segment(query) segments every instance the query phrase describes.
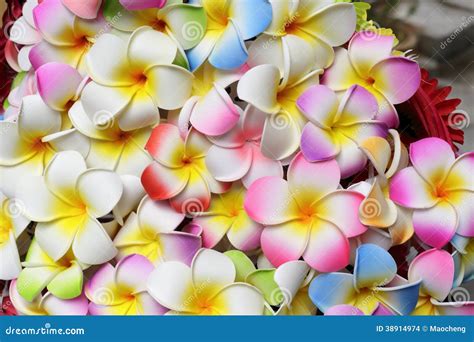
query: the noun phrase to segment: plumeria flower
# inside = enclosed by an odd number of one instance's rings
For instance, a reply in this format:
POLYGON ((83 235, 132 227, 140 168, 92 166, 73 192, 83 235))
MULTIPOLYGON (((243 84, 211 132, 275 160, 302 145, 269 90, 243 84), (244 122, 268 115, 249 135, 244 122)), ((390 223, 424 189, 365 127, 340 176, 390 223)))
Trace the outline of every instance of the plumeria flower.
POLYGON ((86 58, 89 74, 93 81, 89 82, 83 90, 81 97, 83 107, 92 122, 99 126, 115 121, 122 130, 129 131, 157 124, 160 118, 158 107, 168 110, 181 107, 188 98, 190 94, 193 75, 183 68, 172 64, 176 55, 177 47, 169 37, 148 27, 143 27, 136 30, 127 41, 111 34, 105 34, 100 37, 91 49, 86 58), (113 63, 109 62, 111 54, 114 56, 113 63))
POLYGON ((270 25, 265 31, 251 46, 249 50, 249 62, 252 66, 269 63, 276 65, 282 72, 285 68, 284 55, 288 53, 292 54, 292 58, 298 59, 303 54, 311 57, 313 65, 317 68, 327 68, 334 61, 334 52, 333 47, 342 45, 349 40, 356 28, 356 14, 353 4, 345 3, 334 3, 335 1, 279 0, 270 2, 272 6, 273 19, 270 25))
POLYGON ((34 20, 37 29, 41 35, 42 40, 32 48, 29 54, 29 58, 34 68, 37 69, 42 65, 51 62, 59 62, 68 64, 78 69, 83 75, 86 71, 85 68, 84 57, 94 43, 98 36, 108 31, 109 27, 100 12, 96 18, 89 20, 78 17, 63 4, 63 0, 43 0, 33 11, 34 20), (55 21, 50 19, 55 17, 55 21))
POLYGON ((201 247, 201 239, 195 235, 179 231, 174 231, 183 220, 185 216, 181 213, 176 212, 170 205, 168 201, 153 201, 148 197, 144 197, 139 206, 136 214, 132 212, 128 217, 125 223, 116 236, 114 240, 114 244, 119 251, 118 256, 122 257, 133 254, 139 254, 145 256, 155 265, 165 261, 179 261, 190 265, 193 257, 201 247))
MULTIPOLYGON (((358 308, 352 305, 342 304, 338 304, 340 305, 335 305, 327 309, 324 313, 325 316, 363 316, 364 312, 358 308)), ((383 305, 379 304, 377 308, 371 315, 374 316, 390 316, 395 315, 383 305)))
POLYGON ((260 246, 260 237, 263 229, 262 225, 252 220, 248 215, 244 209, 244 201, 246 190, 242 185, 236 182, 230 190, 222 194, 214 194, 212 196, 209 208, 195 217, 193 223, 198 224, 202 229, 202 234, 203 246, 207 248, 213 248, 226 236, 232 245, 237 249, 246 251, 255 249, 260 246))
POLYGON ((237 125, 230 131, 223 135, 209 138, 213 143, 206 157, 206 164, 209 171, 216 180, 226 182, 230 182, 241 180, 244 186, 248 188, 255 180, 264 176, 283 176, 283 170, 281 162, 266 157, 262 152, 260 146, 260 141, 265 123, 265 115, 254 110, 255 108, 248 105, 246 110, 241 117, 237 125))
POLYGON ((133 175, 139 177, 145 168, 152 160, 146 151, 145 146, 152 132, 152 127, 146 127, 128 131, 122 130, 116 122, 111 121, 95 124, 85 112, 83 106, 82 101, 77 101, 69 111, 69 117, 75 128, 90 141, 90 148, 86 160, 88 166, 98 168, 112 170, 122 175, 133 175))
POLYGON ((340 172, 336 160, 311 163, 305 160, 303 155, 299 153, 290 164, 288 171, 288 181, 284 180, 279 177, 263 177, 254 182, 250 187, 246 196, 244 205, 249 217, 266 226, 261 237, 262 250, 271 263, 277 267, 288 261, 297 260, 301 257, 313 268, 322 272, 336 271, 348 265, 350 251, 348 238, 357 236, 365 232, 367 228, 360 223, 358 216, 358 208, 363 199, 362 195, 356 192, 345 190, 338 190, 340 178, 340 172))
POLYGON ((132 32, 138 28, 144 26, 152 27, 153 29, 169 36, 172 40, 177 42, 179 47, 179 57, 186 66, 188 64, 184 51, 196 46, 203 37, 207 26, 206 14, 203 8, 199 2, 193 3, 183 3, 183 0, 171 0, 167 1, 157 0, 142 0, 138 1, 134 0, 113 0, 107 2, 104 8, 104 15, 112 26, 119 31, 127 32, 132 32))
POLYGON ((76 0, 61 0, 63 5, 75 15, 83 19, 90 19, 88 20, 94 19, 98 16, 99 12, 102 2, 102 0, 83 0, 79 2, 76 0))
POLYGON ((386 137, 386 127, 384 123, 375 120, 378 112, 378 107, 375 97, 362 87, 356 85, 349 88, 339 101, 335 92, 323 85, 309 87, 300 97, 297 102, 298 107, 309 121, 304 127, 301 138, 301 150, 307 160, 312 162, 333 159, 337 160, 343 178, 351 176, 362 170, 367 162, 367 157, 359 148, 360 143, 366 138, 375 136, 386 137))
POLYGON ((406 315, 412 312, 416 305, 421 280, 400 285, 401 277, 396 275, 397 266, 392 256, 381 247, 371 244, 363 244, 357 248, 357 253, 354 268, 354 274, 336 272, 317 275, 311 283, 309 289, 309 296, 319 309, 323 312, 336 305, 345 304, 354 306, 367 315, 371 315, 382 305, 399 315, 406 315))
POLYGON ((18 277, 21 270, 21 266, 19 253, 17 245, 17 240, 24 231, 30 222, 22 213, 23 209, 22 203, 13 199, 7 198, 1 191, 0 194, 0 268, 0 280, 10 280, 18 277))
POLYGON ((15 78, 12 84, 11 90, 8 95, 7 100, 8 106, 3 114, 3 121, 16 122, 20 113, 21 106, 23 98, 27 96, 37 94, 36 79, 34 70, 31 70, 25 73, 19 73, 15 78))
POLYGON ((32 95, 23 98, 18 123, 0 122, 0 134, 3 144, 0 153, 0 176, 2 183, 0 187, 2 192, 9 197, 14 198, 19 179, 25 180, 31 177, 40 176, 49 162, 57 151, 73 149, 87 156, 89 148, 89 142, 73 129, 61 131, 64 125, 69 126, 69 120, 64 120, 60 113, 53 110, 44 103, 39 95, 32 95))
POLYGON ((8 38, 13 42, 21 46, 16 57, 11 55, 11 50, 7 49, 5 51, 6 55, 10 53, 10 56, 6 56, 7 61, 15 60, 16 62, 13 66, 18 66, 14 68, 17 72, 23 71, 27 71, 31 69, 31 64, 29 58, 29 54, 33 46, 42 40, 41 34, 37 31, 33 16, 33 10, 38 4, 38 0, 27 0, 24 4, 22 10, 22 16, 15 21, 10 29, 8 38))
POLYGON ((95 315, 161 315, 167 312, 168 310, 155 301, 146 290, 147 279, 154 269, 153 264, 145 257, 141 255, 132 254, 120 260, 115 267, 108 263, 104 264, 93 276, 86 285, 85 290, 86 296, 90 299, 89 310, 90 314, 95 315))
POLYGON ((170 314, 201 315, 261 315, 264 310, 264 300, 260 291, 253 286, 240 282, 235 282, 236 276, 236 269, 232 261, 228 256, 211 249, 201 249, 194 258, 190 267, 180 262, 172 261, 159 264, 149 277, 147 287, 150 294, 163 306, 170 309, 170 314))
POLYGON ((383 230, 387 229, 390 235, 391 244, 396 245, 403 244, 411 238, 414 232, 412 220, 412 210, 400 206, 396 204, 390 199, 389 184, 391 177, 398 171, 408 166, 408 152, 404 144, 400 141, 400 137, 397 131, 392 129, 388 131, 393 145, 393 153, 388 141, 379 137, 371 137, 365 140, 360 144, 360 148, 371 162, 371 170, 375 169, 378 174, 367 180, 350 187, 351 190, 359 191, 366 196, 359 209, 359 216, 363 224, 383 230))
POLYGON ((321 83, 336 91, 343 91, 357 84, 369 90, 377 99, 379 106, 378 119, 386 123, 390 129, 398 126, 399 122, 397 111, 393 105, 402 103, 412 97, 420 85, 421 74, 419 65, 414 61, 406 57, 393 55, 392 51, 394 39, 393 35, 377 35, 373 38, 373 33, 359 32, 354 35, 349 44, 348 50, 341 48, 335 49, 335 60, 329 69, 325 71, 321 83))
POLYGON ((307 121, 296 105, 297 100, 308 87, 319 84, 319 76, 323 70, 316 70, 309 73, 295 66, 295 62, 291 62, 291 71, 294 65, 297 72, 286 72, 282 78, 280 72, 276 66, 269 64, 259 65, 249 70, 239 81, 237 90, 239 98, 247 102, 260 111, 262 115, 267 115, 261 140, 261 148, 264 155, 275 160, 281 160, 289 157, 295 153, 299 147, 302 130, 307 121), (280 138, 285 135, 285 139, 280 138))
POLYGON ((56 154, 46 168, 42 177, 31 177, 24 179, 18 187, 18 199, 23 201, 25 208, 25 216, 38 223, 36 227, 35 236, 40 246, 53 260, 57 261, 67 253, 71 247, 76 260, 85 264, 100 264, 109 260, 115 256, 117 252, 109 236, 102 225, 97 219, 109 213, 115 206, 122 196, 123 186, 121 179, 117 174, 111 171, 99 169, 87 169, 84 159, 77 151, 64 151, 56 154))
POLYGON ((413 315, 474 315, 474 301, 469 301, 468 293, 466 289, 458 288, 452 289, 455 272, 454 260, 450 254, 443 250, 431 249, 420 254, 413 260, 409 267, 408 274, 409 281, 421 281, 420 292, 420 296, 413 315), (450 301, 456 298, 456 291, 465 291, 460 293, 463 298, 461 301, 450 301), (449 302, 442 302, 448 298, 449 302))
POLYGON ((404 207, 414 209, 413 216, 413 225, 417 236, 427 245, 437 248, 442 248, 457 234, 463 237, 470 238, 474 237, 473 205, 474 201, 474 179, 471 174, 474 167, 474 152, 466 153, 456 158, 449 144, 438 138, 425 138, 410 145, 410 159, 413 166, 401 170, 392 177, 390 184, 390 198, 396 203, 404 207))
POLYGON ((255 0, 250 2, 245 0, 192 0, 191 3, 202 3, 207 15, 208 25, 203 38, 197 46, 187 52, 187 56, 190 64, 191 70, 195 70, 207 59, 214 67, 227 70, 237 68, 241 66, 247 61, 248 53, 244 41, 254 38, 265 30, 272 20, 272 9, 268 0, 255 0))
POLYGON ((60 299, 70 299, 75 298, 81 295, 83 288, 83 270, 89 266, 78 261, 70 250, 58 260, 53 260, 40 246, 34 238, 27 253, 25 260, 22 264, 24 268, 19 275, 17 281, 17 291, 23 298, 29 301, 33 301, 46 288, 51 294, 60 299))
POLYGON ((154 157, 154 162, 145 169, 141 177, 143 185, 149 196, 154 200, 170 200, 171 206, 178 212, 191 214, 205 211, 209 206, 211 199, 211 193, 224 193, 229 186, 213 179, 205 164, 205 157, 211 144, 204 135, 191 128, 184 140, 180 135, 178 128, 170 124, 160 124, 154 130, 146 146, 147 151, 154 157))
POLYGON ((9 293, 10 298, 17 312, 22 315, 35 316, 56 315, 65 316, 80 316, 87 315, 88 311, 88 303, 87 299, 83 294, 80 296, 73 299, 64 300, 56 297, 49 292, 43 295, 41 293, 31 301, 26 300, 17 292, 17 281, 13 280, 10 284, 9 293))
POLYGON ((206 135, 213 136, 221 135, 227 132, 235 126, 239 119, 240 115, 240 110, 238 106, 234 104, 232 99, 225 89, 240 78, 248 68, 246 65, 238 69, 232 70, 222 70, 214 68, 212 65, 206 62, 199 68, 193 72, 194 77, 192 87, 192 95, 186 102, 182 109, 168 115, 168 122, 178 126, 182 135, 187 134, 190 122, 196 130, 206 135))

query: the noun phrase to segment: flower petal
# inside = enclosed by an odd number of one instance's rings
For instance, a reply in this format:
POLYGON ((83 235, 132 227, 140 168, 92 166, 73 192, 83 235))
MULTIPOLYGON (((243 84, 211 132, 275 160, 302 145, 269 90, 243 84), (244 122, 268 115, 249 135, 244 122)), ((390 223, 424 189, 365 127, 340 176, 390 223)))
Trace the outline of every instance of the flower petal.
POLYGON ((192 171, 188 182, 182 191, 174 197, 170 199, 171 206, 178 212, 190 215, 197 215, 201 212, 205 211, 209 206, 211 198, 210 190, 207 182, 197 171, 192 171))
POLYGON ((245 212, 241 212, 232 225, 227 234, 227 236, 232 245, 238 249, 244 251, 252 250, 258 248, 260 245, 260 238, 263 230, 263 226, 257 223, 249 218, 245 212))
POLYGON ((224 288, 216 295, 215 300, 219 302, 225 302, 224 307, 217 309, 221 315, 261 315, 264 310, 264 300, 260 291, 253 286, 243 283, 235 283, 224 288))
POLYGON ((139 292, 146 291, 146 282, 150 274, 154 269, 153 264, 145 257, 138 254, 132 254, 121 259, 118 263, 116 267, 115 276, 115 281, 118 286, 122 286, 130 290, 130 291, 138 293, 139 292))
POLYGON ((415 308, 419 297, 420 281, 416 281, 418 282, 414 282, 394 287, 378 287, 373 291, 377 291, 376 297, 381 300, 384 304, 392 310, 401 315, 409 315, 415 308))
POLYGON ((173 210, 168 201, 154 201, 148 197, 144 197, 140 204, 137 213, 140 227, 144 229, 152 229, 155 233, 172 232, 183 221, 184 215, 173 210))
POLYGON ((166 167, 156 162, 152 162, 142 173, 141 180, 143 186, 150 197, 154 200, 162 200, 171 198, 179 194, 184 188, 188 182, 190 175, 189 170, 174 170, 166 167))
POLYGON ((313 268, 320 272, 332 272, 337 271, 345 267, 349 262, 350 251, 349 242, 344 233, 333 224, 327 221, 321 220, 317 220, 312 224, 308 245, 303 255, 303 259, 313 268))
POLYGON ((67 8, 77 16, 84 19, 94 19, 96 18, 101 5, 102 1, 98 0, 88 0, 78 3, 74 0, 61 0, 64 6, 67 8))
POLYGON ((474 152, 470 152, 464 154, 457 158, 449 171, 446 179, 444 182, 443 187, 450 190, 465 190, 474 191, 474 181, 472 175, 472 171, 474 168, 474 152))
POLYGON ((283 176, 283 168, 281 162, 270 159, 263 155, 258 145, 252 145, 252 162, 248 171, 244 177, 242 178, 242 182, 245 187, 249 188, 253 182, 261 178, 268 176, 274 176, 282 178, 283 176))
POLYGON ((319 274, 310 284, 308 293, 310 298, 323 313, 330 308, 336 305, 345 304, 352 304, 355 298, 356 292, 353 286, 353 277, 351 274, 343 273, 334 273, 319 274))
POLYGON ((394 38, 392 35, 384 35, 367 32, 359 32, 354 35, 349 44, 349 49, 348 47, 351 62, 361 77, 368 76, 371 69, 374 66, 379 62, 391 56, 392 48, 393 48, 394 38))
POLYGON ((227 26, 218 39, 208 59, 213 66, 219 69, 229 70, 237 68, 243 65, 247 59, 248 55, 246 47, 238 27, 234 21, 230 20, 227 25, 227 26))
POLYGON ((410 208, 429 208, 436 204, 437 200, 432 193, 432 190, 430 186, 417 172, 413 167, 408 167, 401 170, 392 177, 390 181, 390 199, 391 199, 398 204, 410 208))
POLYGON ((250 144, 246 144, 240 148, 222 148, 215 145, 210 148, 207 156, 206 157, 206 165, 209 171, 217 181, 230 182, 241 179, 248 171, 252 162, 252 150, 250 144))
POLYGON ((348 89, 355 84, 360 84, 362 81, 356 72, 350 61, 349 54, 347 50, 343 48, 335 48, 334 50, 335 54, 334 61, 330 68, 325 71, 323 75, 321 80, 321 84, 323 84, 335 91, 340 91, 348 89))
POLYGON ((343 125, 349 125, 373 119, 377 116, 379 110, 376 98, 368 91, 364 88, 358 85, 350 87, 344 95, 339 108, 338 124, 343 125))
POLYGON ((197 288, 211 284, 216 286, 216 288, 211 290, 216 291, 234 282, 235 281, 236 273, 235 267, 231 259, 224 254, 214 250, 202 248, 204 249, 199 250, 195 256, 192 263, 192 277, 194 285, 197 288))
POLYGON ((63 299, 72 299, 77 297, 81 295, 82 291, 83 283, 83 273, 81 267, 76 262, 72 262, 74 263, 67 269, 62 271, 53 278, 47 287, 48 291, 52 293, 56 297, 63 299))
POLYGON ((410 265, 408 272, 408 280, 411 282, 422 281, 420 290, 421 294, 427 295, 435 298, 440 301, 443 301, 448 295, 451 289, 454 275, 454 262, 452 256, 447 252, 443 250, 431 249, 420 254, 414 259, 410 265))
POLYGON ((334 137, 331 131, 323 129, 311 123, 307 123, 304 128, 301 137, 301 150, 304 156, 308 161, 313 162, 322 161, 334 158, 340 151, 339 141, 334 137))
POLYGON ((331 307, 325 311, 324 315, 327 316, 349 316, 353 315, 360 316, 358 315, 363 316, 364 314, 361 310, 354 306, 350 305, 343 304, 339 304, 331 307))
POLYGON ((309 88, 298 98, 297 103, 298 108, 302 111, 306 118, 320 127, 331 128, 336 118, 339 102, 337 98, 336 93, 326 86, 322 85, 314 85, 309 88))
POLYGON ((395 276, 397 271, 397 266, 392 256, 385 249, 373 244, 363 244, 357 248, 354 268, 355 286, 358 289, 380 287, 387 285, 395 276))
POLYGON ((276 160, 281 160, 289 157, 296 152, 299 146, 301 135, 301 129, 298 123, 293 118, 291 114, 285 111, 282 111, 268 116, 266 120, 261 142, 261 147, 263 154, 269 158, 276 160), (281 139, 281 136, 285 136, 287 139, 281 139))
POLYGON ((454 208, 447 202, 443 201, 428 209, 415 210, 413 214, 413 226, 415 230, 415 234, 425 243, 432 247, 441 248, 447 244, 455 234, 458 223, 458 217, 454 208))

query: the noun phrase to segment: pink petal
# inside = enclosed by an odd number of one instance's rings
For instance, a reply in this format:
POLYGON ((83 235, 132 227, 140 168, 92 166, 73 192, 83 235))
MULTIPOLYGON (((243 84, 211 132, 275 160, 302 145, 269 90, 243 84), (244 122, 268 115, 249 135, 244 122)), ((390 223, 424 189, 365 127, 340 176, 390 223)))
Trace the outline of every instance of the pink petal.
POLYGON ((335 272, 345 267, 349 263, 350 249, 348 240, 340 230, 332 223, 322 220, 316 220, 311 229, 311 233, 307 247, 303 255, 303 259, 313 268, 321 272, 335 272))
POLYGON ((66 64, 52 62, 44 65, 37 69, 36 74, 37 85, 38 91, 44 102, 57 111, 62 111, 67 109, 67 104, 74 98, 83 79, 76 69, 66 64))
POLYGON ((197 102, 193 110, 190 120, 191 124, 199 131, 204 134, 214 136, 224 134, 234 127, 239 120, 240 114, 238 110, 227 93, 222 87, 215 85, 208 93, 197 102))
POLYGON ((359 209, 360 205, 364 199, 363 195, 357 192, 348 190, 337 190, 328 195, 318 202, 316 210, 318 217, 333 223, 335 225, 348 237, 354 237, 363 234, 368 228, 362 224, 359 219, 359 209), (343 212, 340 208, 344 208, 343 212))
POLYGON ((444 301, 450 292, 453 283, 454 273, 454 262, 452 256, 447 252, 443 250, 431 249, 420 254, 414 259, 410 265, 408 272, 408 280, 411 282, 415 282, 421 279, 422 281, 420 291, 421 293, 435 298, 440 301, 444 301))
POLYGON ((443 201, 436 204, 433 208, 419 210, 415 210, 413 214, 413 226, 416 234, 422 241, 430 246, 437 248, 441 248, 447 244, 455 234, 458 223, 457 215, 455 209, 447 202, 443 201))
POLYGON ((265 225, 274 224, 279 224, 297 218, 294 212, 296 205, 289 188, 288 182, 278 177, 265 177, 259 179, 252 183, 246 194, 244 205, 245 209, 250 217, 256 221, 265 225))
POLYGON ((153 271, 154 267, 152 263, 144 256, 137 254, 133 254, 125 257, 121 259, 118 263, 116 267, 115 276, 115 281, 118 286, 123 286, 129 289, 133 292, 140 292, 146 290, 146 282, 150 273, 153 271))
POLYGON ((349 51, 350 59, 354 67, 362 77, 369 75, 370 69, 379 62, 389 57, 390 57, 393 46, 394 37, 390 35, 381 35, 376 33, 366 32, 359 32, 354 35, 349 44, 349 51))
POLYGON ((291 191, 297 200, 311 199, 309 204, 315 202, 334 190, 338 187, 340 179, 340 172, 336 161, 332 160, 313 163, 308 162, 300 152, 293 160, 290 165, 288 171, 288 181, 291 191))
POLYGON ((390 198, 399 205, 410 208, 429 208, 436 204, 437 200, 432 194, 433 190, 430 186, 417 172, 413 167, 408 167, 401 170, 392 177, 390 181, 390 198))
POLYGON ((319 127, 310 122, 308 122, 305 126, 302 133, 300 145, 301 145, 301 150, 304 156, 308 161, 313 162, 322 161, 334 158, 340 151, 339 143, 333 134, 331 130, 326 130, 319 127))
POLYGON ((348 125, 362 121, 374 119, 378 113, 378 106, 376 98, 371 93, 361 86, 355 85, 347 90, 340 104, 338 122, 340 124, 348 125))
POLYGON ((194 256, 201 247, 201 239, 195 235, 182 232, 173 232, 167 233, 160 234, 160 239, 161 245, 163 252, 163 258, 167 261, 178 261, 186 264, 190 266, 194 256))
POLYGON ((261 138, 267 116, 266 113, 262 112, 255 107, 248 104, 243 114, 242 129, 243 133, 246 139, 251 140, 256 140, 261 138))
POLYGON ((92 19, 96 18, 100 7, 103 0, 84 0, 80 1, 74 0, 62 0, 63 5, 76 15, 81 18, 86 19, 92 19))
POLYGON ((306 118, 314 123, 326 128, 331 127, 334 122, 339 102, 335 92, 329 88, 323 85, 314 85, 309 88, 298 98, 297 103, 298 108, 302 111, 306 118))
POLYGON ((421 74, 419 65, 414 61, 404 57, 390 57, 380 62, 373 67, 370 72, 370 76, 375 82, 373 87, 383 93, 392 104, 398 104, 404 102, 413 96, 420 86, 421 74))
POLYGON ((359 315, 363 316, 364 314, 361 310, 351 305, 341 304, 339 304, 331 307, 325 311, 324 315, 327 316, 348 316, 355 315, 359 316, 359 315))
POLYGON ((253 182, 260 178, 268 176, 275 176, 283 179, 283 168, 281 162, 270 159, 263 155, 258 145, 252 144, 252 162, 250 167, 246 175, 242 178, 242 182, 245 187, 249 188, 253 182))
POLYGON ((120 4, 125 8, 128 10, 140 10, 152 8, 161 8, 165 5, 167 0, 120 0, 120 4))
POLYGON ((189 172, 182 171, 178 171, 165 167, 155 161, 147 167, 143 172, 141 176, 141 181, 144 188, 150 197, 154 200, 162 200, 172 198, 182 191, 186 185, 189 179, 189 172))
POLYGON ((246 214, 240 214, 234 222, 228 232, 227 236, 232 245, 238 249, 244 251, 254 250, 260 246, 261 235, 263 230, 263 226, 250 219, 246 214))
POLYGON ((454 154, 449 144, 443 140, 438 138, 426 138, 410 144, 410 159, 414 167, 418 173, 420 175, 429 183, 434 186, 439 185, 442 180, 444 180, 451 166, 455 160, 454 154))
POLYGON ((306 221, 294 220, 293 221, 265 228, 262 233, 261 238, 261 246, 264 254, 269 261, 276 267, 277 267, 286 262, 299 259, 303 254, 306 248, 309 238, 310 228, 306 221))
POLYGON ((41 33, 45 40, 52 44, 62 46, 73 46, 76 40, 73 27, 74 27, 74 20, 75 16, 65 8, 60 0, 47 0, 40 3, 33 11, 35 25, 39 32, 41 33), (54 17, 54 21, 50 19, 54 17))
POLYGON ((335 158, 340 169, 341 178, 346 178, 352 176, 356 174, 362 170, 366 164, 368 159, 355 142, 349 138, 339 133, 338 139, 340 146, 340 150, 339 154, 335 158))

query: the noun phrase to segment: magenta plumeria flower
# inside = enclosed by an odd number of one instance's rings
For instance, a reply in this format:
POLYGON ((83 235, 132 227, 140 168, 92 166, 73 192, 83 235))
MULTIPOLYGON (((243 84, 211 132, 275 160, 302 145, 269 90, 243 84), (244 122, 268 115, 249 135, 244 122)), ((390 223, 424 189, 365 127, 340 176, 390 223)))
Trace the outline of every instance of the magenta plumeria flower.
POLYGON ((414 259, 410 265, 408 272, 408 277, 409 281, 421 281, 419 298, 415 310, 411 313, 414 315, 474 315, 474 301, 469 301, 467 297, 465 301, 456 301, 455 295, 456 288, 452 290, 455 270, 454 261, 451 255, 447 252, 443 250, 431 249, 420 254, 414 259), (453 298, 448 298, 453 290, 453 298), (444 302, 447 298, 448 302, 444 302))
POLYGON ((166 313, 168 310, 155 301, 147 291, 146 286, 147 279, 152 272, 154 268, 153 264, 144 256, 136 254, 132 254, 120 260, 115 267, 108 263, 103 265, 94 275, 85 286, 85 293, 91 302, 89 305, 89 312, 94 315, 160 315, 166 313))
POLYGON ((401 206, 414 209, 413 216, 413 225, 417 236, 425 243, 432 247, 441 248, 447 244, 456 234, 468 238, 474 237, 474 213, 473 209, 474 197, 474 179, 471 174, 474 167, 474 152, 469 152, 456 158, 449 144, 443 140, 436 138, 426 138, 410 145, 410 159, 413 166, 403 169, 393 176, 390 183, 390 198, 401 206))
POLYGON ((362 86, 371 92, 377 99, 379 106, 379 119, 385 122, 390 128, 397 127, 399 123, 397 111, 393 105, 402 103, 409 99, 419 87, 421 78, 419 65, 414 61, 406 57, 394 55, 392 51, 395 38, 391 35, 374 35, 373 33, 359 32, 354 35, 350 42, 347 50, 341 47, 335 49, 335 58, 333 64, 325 72, 321 82, 336 91, 343 91, 355 84, 362 86))
POLYGON ((378 112, 378 107, 375 97, 361 86, 353 86, 349 88, 339 101, 335 92, 323 85, 309 87, 299 98, 296 104, 309 121, 303 129, 301 140, 301 150, 307 160, 314 162, 331 159, 336 159, 341 170, 341 177, 345 178, 358 172, 367 164, 367 157, 358 147, 367 138, 375 136, 385 137, 387 128, 383 122, 375 120, 378 112))
POLYGON ((340 171, 336 161, 332 160, 315 163, 308 163, 302 154, 298 154, 290 164, 287 181, 275 176, 260 178, 250 186, 245 201, 245 209, 252 219, 266 226, 262 234, 261 243, 263 251, 271 263, 278 266, 287 261, 297 260, 301 257, 312 267, 321 272, 337 271, 348 264, 350 251, 348 238, 362 234, 367 228, 360 223, 358 216, 358 208, 364 197, 356 192, 345 190, 338 190, 340 178, 340 171))
POLYGON ((255 111, 254 107, 248 106, 237 125, 230 131, 226 134, 215 137, 208 137, 214 144, 210 148, 206 157, 206 165, 213 177, 219 181, 226 182, 230 182, 241 180, 245 187, 249 187, 255 180, 265 176, 283 176, 283 170, 281 162, 266 157, 262 152, 260 146, 260 142, 266 117, 260 113, 255 111))

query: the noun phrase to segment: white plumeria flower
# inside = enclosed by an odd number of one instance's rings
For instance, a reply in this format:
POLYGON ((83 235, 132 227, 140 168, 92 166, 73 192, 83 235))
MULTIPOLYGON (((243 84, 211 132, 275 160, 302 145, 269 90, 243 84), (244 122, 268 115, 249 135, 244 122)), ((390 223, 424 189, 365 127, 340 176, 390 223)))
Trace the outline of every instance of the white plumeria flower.
POLYGON ((30 222, 22 213, 22 203, 14 199, 8 199, 1 191, 0 194, 0 267, 0 280, 9 280, 17 277, 21 270, 21 264, 16 240, 25 229, 30 222))
POLYGON ((161 263, 148 278, 148 291, 160 304, 170 309, 170 314, 215 315, 261 315, 264 310, 264 300, 261 292, 256 288, 246 283, 236 282, 236 269, 232 261, 228 256, 211 249, 201 249, 194 258, 190 267, 182 263, 173 261, 161 263))
POLYGON ((84 137, 74 129, 61 130, 69 127, 69 120, 62 117, 60 113, 49 108, 39 95, 31 95, 23 98, 20 110, 20 114, 17 122, 0 122, 0 138, 2 142, 2 148, 0 154, 0 189, 7 197, 14 198, 19 179, 24 180, 30 177, 39 176, 43 173, 45 167, 52 158, 56 152, 64 150, 74 150, 80 152, 83 156, 87 155, 89 148, 88 139, 84 137))
POLYGON ((113 258, 117 252, 111 239, 102 225, 97 219, 111 212, 121 198, 123 191, 123 185, 119 175, 109 170, 95 169, 87 169, 84 159, 78 152, 71 151, 57 153, 46 168, 43 176, 26 178, 18 186, 18 198, 23 201, 25 208, 25 216, 34 221, 38 222, 35 233, 36 239, 41 247, 53 260, 57 260, 64 256, 71 247, 75 257, 80 262, 92 265, 103 263, 113 258))

